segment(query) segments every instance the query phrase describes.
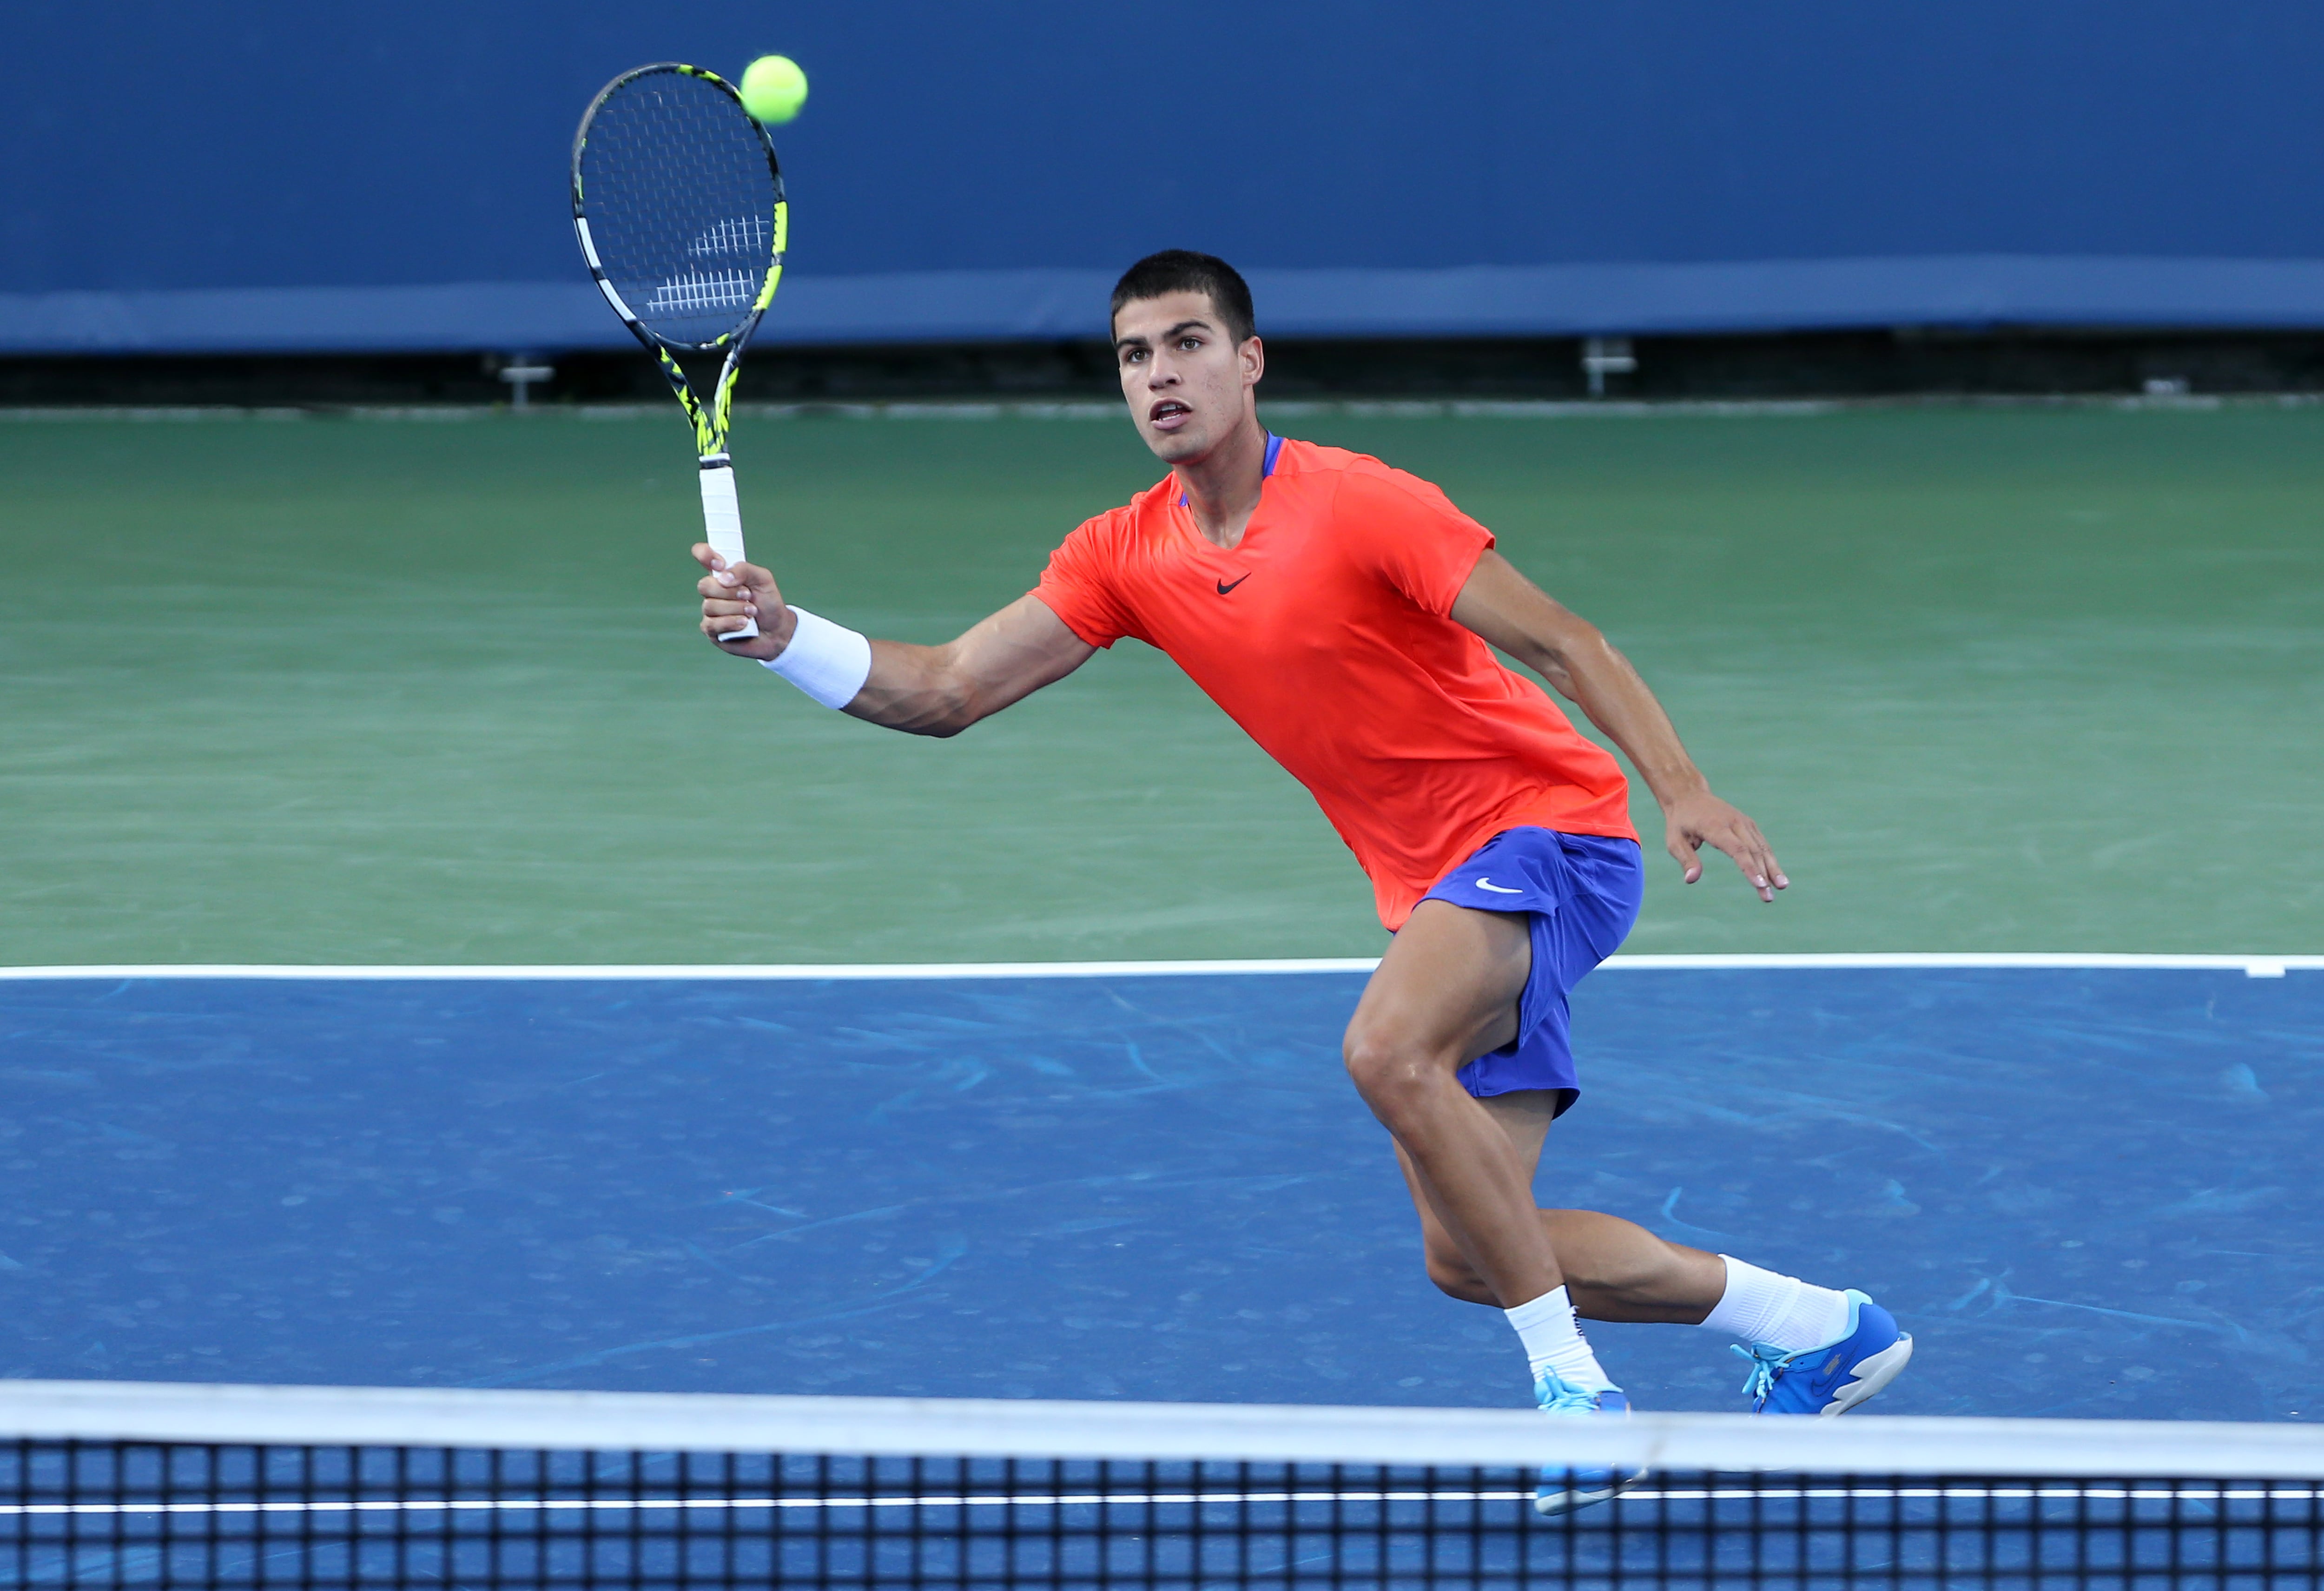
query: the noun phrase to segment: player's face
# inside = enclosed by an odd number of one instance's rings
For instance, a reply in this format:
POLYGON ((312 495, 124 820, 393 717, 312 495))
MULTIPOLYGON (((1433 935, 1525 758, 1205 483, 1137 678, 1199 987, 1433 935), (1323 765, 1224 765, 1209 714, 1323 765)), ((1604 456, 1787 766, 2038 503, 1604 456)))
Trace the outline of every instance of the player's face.
POLYGON ((1125 304, 1114 319, 1115 349, 1123 394, 1141 437, 1158 457, 1173 464, 1206 456, 1251 413, 1252 391, 1263 370, 1261 345, 1256 336, 1237 345, 1206 293, 1181 291, 1125 304))

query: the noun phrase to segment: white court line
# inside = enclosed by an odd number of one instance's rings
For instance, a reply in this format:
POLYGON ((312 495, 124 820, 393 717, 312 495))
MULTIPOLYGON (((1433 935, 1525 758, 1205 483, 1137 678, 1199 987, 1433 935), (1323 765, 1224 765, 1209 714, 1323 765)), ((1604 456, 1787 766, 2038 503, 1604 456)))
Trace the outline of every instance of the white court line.
POLYGON ((383 980, 798 980, 927 979, 1121 977, 1125 976, 1370 972, 1378 958, 1302 960, 818 964, 293 965, 281 964, 223 964, 0 967, 0 980, 51 979, 243 979, 383 980))
MULTIPOLYGON (((1378 958, 1351 958, 934 963, 807 964, 436 964, 387 965, 201 964, 104 964, 0 967, 0 980, 187 979, 324 980, 805 980, 1036 979, 1369 972, 1378 958)), ((1801 952, 1618 955, 1603 964, 1605 970, 1895 969, 2012 969, 2169 970, 2238 970, 2252 978, 2281 978, 2291 970, 2324 970, 2324 954, 2150 954, 2099 952, 1801 952)))

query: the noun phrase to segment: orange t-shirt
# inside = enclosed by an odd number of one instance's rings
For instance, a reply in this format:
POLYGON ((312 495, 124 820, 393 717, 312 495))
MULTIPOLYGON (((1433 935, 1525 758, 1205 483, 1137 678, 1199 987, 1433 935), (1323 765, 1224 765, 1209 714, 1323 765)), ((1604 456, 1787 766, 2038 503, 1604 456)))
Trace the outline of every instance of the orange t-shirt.
POLYGON ((1632 839, 1624 776, 1608 752, 1579 734, 1542 689, 1502 667, 1485 642, 1448 616, 1457 595, 1493 537, 1431 484, 1363 455, 1287 439, 1275 446, 1259 503, 1236 548, 1223 551, 1200 535, 1175 476, 1076 529, 1055 552, 1034 593, 1086 642, 1102 648, 1126 634, 1160 648, 1311 793, 1372 881, 1381 921, 1393 931, 1443 875, 1497 832, 1517 825, 1632 839))

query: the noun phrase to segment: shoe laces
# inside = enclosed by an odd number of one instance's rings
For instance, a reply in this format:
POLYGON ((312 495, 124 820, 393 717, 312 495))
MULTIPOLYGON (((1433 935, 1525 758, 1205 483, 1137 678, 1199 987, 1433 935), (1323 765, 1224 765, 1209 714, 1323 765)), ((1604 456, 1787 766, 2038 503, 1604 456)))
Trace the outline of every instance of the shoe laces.
POLYGON ((1565 1381, 1553 1373, 1547 1373, 1536 1382, 1536 1390, 1538 1405, 1543 1412, 1551 1413, 1595 1412, 1600 1409, 1599 1393, 1565 1381))
POLYGON ((1763 1404, 1771 1393, 1775 1380, 1798 1355, 1765 1343, 1749 1346, 1730 1345, 1730 1351, 1746 1358, 1752 1366, 1741 1391, 1751 1398, 1755 1409, 1763 1404))

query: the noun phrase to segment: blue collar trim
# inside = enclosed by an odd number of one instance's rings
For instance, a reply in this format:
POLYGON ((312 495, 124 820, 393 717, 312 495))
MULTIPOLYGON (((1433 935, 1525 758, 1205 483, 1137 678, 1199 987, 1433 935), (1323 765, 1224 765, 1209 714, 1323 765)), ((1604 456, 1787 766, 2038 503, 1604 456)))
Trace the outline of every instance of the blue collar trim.
MULTIPOLYGON (((1268 438, 1263 459, 1262 478, 1270 478, 1275 472, 1283 441, 1282 437, 1270 432, 1267 433, 1268 438)), ((1179 505, 1186 507, 1188 501, 1187 495, 1182 491, 1179 505)))

